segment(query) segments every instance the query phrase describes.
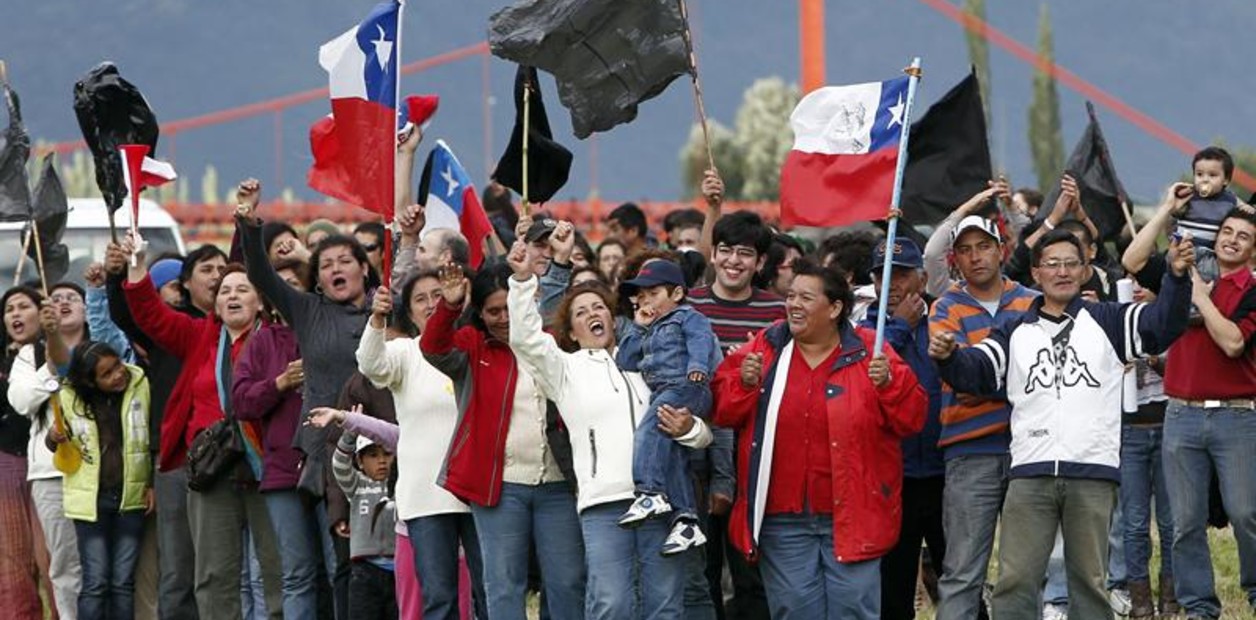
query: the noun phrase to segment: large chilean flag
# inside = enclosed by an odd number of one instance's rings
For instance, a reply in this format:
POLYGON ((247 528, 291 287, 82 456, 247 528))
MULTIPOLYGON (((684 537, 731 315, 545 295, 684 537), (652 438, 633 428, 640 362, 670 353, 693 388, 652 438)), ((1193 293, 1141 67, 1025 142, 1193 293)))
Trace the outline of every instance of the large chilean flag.
POLYGON ((905 77, 887 81, 820 88, 810 93, 800 101, 791 116, 794 144, 782 168, 780 190, 782 224, 789 226, 840 226, 862 221, 884 219, 889 213, 900 140, 905 130, 903 122, 909 79, 905 77))
POLYGON ((319 63, 328 72, 332 116, 317 123, 311 128, 311 141, 314 163, 308 174, 308 185, 321 193, 378 212, 391 222, 394 208, 394 159, 399 121, 397 110, 398 48, 398 27, 401 4, 393 0, 378 4, 360 24, 319 48, 319 63))
POLYGON ((483 242, 494 230, 480 202, 470 177, 452 151, 443 140, 437 140, 436 145, 429 155, 423 171, 418 195, 425 205, 426 222, 421 234, 440 228, 459 230, 469 243, 471 267, 478 269, 484 259, 483 242))

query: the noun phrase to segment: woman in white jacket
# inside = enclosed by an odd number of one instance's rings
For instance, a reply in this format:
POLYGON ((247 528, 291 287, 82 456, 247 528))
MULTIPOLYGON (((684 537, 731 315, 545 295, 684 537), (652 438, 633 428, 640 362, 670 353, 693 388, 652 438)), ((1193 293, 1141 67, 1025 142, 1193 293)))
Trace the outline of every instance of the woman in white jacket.
POLYGON ((53 452, 46 440, 53 425, 52 412, 44 405, 59 387, 54 362, 68 363, 70 350, 80 342, 88 340, 84 297, 81 289, 74 285, 60 284, 50 290, 49 302, 41 308, 39 318, 44 337, 41 341, 22 346, 10 372, 7 397, 14 410, 32 421, 28 455, 28 478, 34 503, 50 556, 49 571, 57 610, 61 618, 71 620, 76 617, 77 603, 81 574, 74 524, 66 517, 63 501, 62 473, 53 466, 53 452), (46 361, 38 365, 36 347, 46 347, 48 353, 46 361))
MULTIPOLYGON (((606 286, 594 281, 574 286, 561 301, 554 323, 558 341, 542 330, 542 317, 536 302, 538 281, 529 268, 524 245, 517 243, 507 258, 514 272, 508 296, 511 347, 521 367, 531 374, 546 397, 555 402, 569 433, 578 488, 577 504, 584 540, 587 571, 586 610, 588 620, 683 618, 683 597, 686 574, 694 565, 685 555, 664 557, 658 553, 671 527, 667 520, 649 520, 636 529, 623 529, 616 524, 634 497, 632 462, 634 432, 649 402, 650 393, 640 375, 621 371, 615 364, 614 295, 606 286)), ((684 410, 660 412, 663 428, 687 447, 702 448, 712 440, 709 427, 684 410)), ((563 222, 553 235, 571 234, 570 225, 563 222)))
POLYGON ((396 453, 398 477, 395 494, 398 521, 404 523, 414 550, 415 566, 421 584, 424 620, 457 620, 459 616, 458 598, 459 546, 463 549, 471 576, 477 617, 488 618, 483 587, 481 553, 470 508, 437 483, 458 414, 451 380, 422 357, 417 338, 442 297, 437 271, 419 271, 405 281, 400 299, 404 304, 396 322, 404 335, 388 342, 385 333, 386 320, 393 310, 392 294, 385 288, 378 289, 374 297, 371 317, 356 352, 360 372, 376 386, 392 391, 400 434, 396 453))

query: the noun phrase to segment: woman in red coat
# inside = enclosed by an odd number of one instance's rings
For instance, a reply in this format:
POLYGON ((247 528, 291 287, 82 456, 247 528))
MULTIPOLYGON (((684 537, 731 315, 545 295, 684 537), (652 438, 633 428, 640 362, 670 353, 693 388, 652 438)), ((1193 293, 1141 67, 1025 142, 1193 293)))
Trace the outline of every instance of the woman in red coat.
POLYGON ((724 360, 711 386, 715 397, 714 424, 738 430, 738 492, 730 522, 730 540, 751 559, 759 562, 772 617, 776 620, 812 619, 876 619, 880 617, 880 558, 894 546, 898 536, 902 474, 900 439, 922 429, 928 400, 909 367, 888 347, 883 354, 873 354, 873 333, 849 325, 852 294, 843 274, 805 259, 794 264, 795 276, 786 298, 787 321, 774 324, 724 360))

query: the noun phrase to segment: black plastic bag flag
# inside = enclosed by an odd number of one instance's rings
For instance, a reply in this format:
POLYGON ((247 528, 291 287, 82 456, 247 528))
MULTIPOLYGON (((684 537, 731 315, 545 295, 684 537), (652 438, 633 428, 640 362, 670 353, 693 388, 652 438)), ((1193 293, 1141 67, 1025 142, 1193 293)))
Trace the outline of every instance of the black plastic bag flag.
MULTIPOLYGON (((1117 236, 1126 225, 1123 205, 1128 203, 1128 196, 1117 174, 1092 103, 1088 101, 1086 107, 1089 121, 1086 128, 1067 161, 1065 170, 1078 183, 1081 203, 1087 215, 1099 231, 1102 241, 1110 240, 1117 236)), ((1038 221, 1045 219, 1058 199, 1060 190, 1058 185, 1051 189, 1038 213, 1038 221)))
POLYGON ((528 108, 528 201, 540 203, 550 200, 567 182, 573 158, 572 153, 554 140, 544 106, 535 68, 519 66, 515 80, 514 95, 516 111, 516 119, 510 140, 492 175, 496 181, 522 195, 523 191, 524 89, 530 89, 528 108))
POLYGON ((685 41, 685 23, 676 0, 520 0, 513 5, 500 10, 489 19, 489 44, 493 55, 522 65, 536 67, 554 75, 557 81, 560 102, 570 110, 575 135, 582 139, 597 131, 605 131, 636 118, 638 104, 658 95, 676 78, 690 72, 688 51, 685 41))
POLYGON ((993 174, 979 84, 975 73, 970 73, 932 106, 911 128, 900 203, 905 217, 918 224, 936 224, 975 194, 985 189, 993 174))
POLYGON ((22 121, 19 98, 6 82, 3 86, 3 95, 5 99, 8 116, 8 124, 0 138, 0 221, 9 222, 29 221, 31 213, 31 197, 26 165, 30 155, 30 140, 22 121))
MULTIPOLYGON (((43 253, 45 273, 48 282, 57 282, 64 278, 69 269, 69 254, 67 246, 62 242, 68 216, 68 199, 55 165, 55 154, 49 152, 43 159, 41 175, 33 191, 33 199, 30 218, 38 224, 39 243, 43 253)), ((26 252, 32 260, 38 259, 33 244, 26 252)))
POLYGON ((113 63, 104 62, 91 70, 74 85, 74 109, 85 141, 93 156, 98 186, 111 213, 122 206, 127 193, 123 175, 122 161, 118 153, 118 145, 139 144, 148 146, 151 153, 155 151, 159 135, 158 121, 146 100, 136 87, 121 76, 113 63))

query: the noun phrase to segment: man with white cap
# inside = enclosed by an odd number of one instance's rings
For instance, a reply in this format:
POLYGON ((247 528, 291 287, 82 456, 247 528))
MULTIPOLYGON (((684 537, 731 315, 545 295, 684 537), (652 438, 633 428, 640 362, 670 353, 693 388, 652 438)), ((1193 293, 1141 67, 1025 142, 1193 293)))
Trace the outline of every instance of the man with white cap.
MULTIPOLYGON (((981 613, 981 595, 994 538, 996 522, 1006 489, 1010 457, 1009 405, 1005 400, 960 394, 944 383, 942 394, 941 430, 939 443, 946 465, 943 499, 943 521, 947 547, 939 584, 938 620, 971 620, 981 613)), ((993 222, 976 215, 963 216, 951 233, 950 257, 961 277, 938 298, 929 316, 929 333, 952 332, 960 345, 973 345, 984 339, 998 322, 1015 319, 1028 310, 1037 293, 1005 277, 1002 271, 1004 255, 999 233, 993 222)))

